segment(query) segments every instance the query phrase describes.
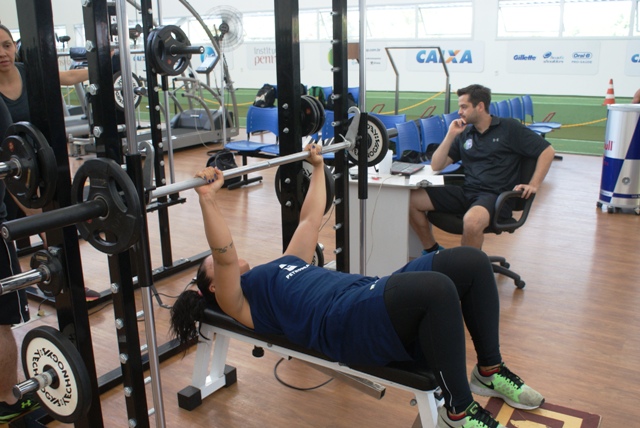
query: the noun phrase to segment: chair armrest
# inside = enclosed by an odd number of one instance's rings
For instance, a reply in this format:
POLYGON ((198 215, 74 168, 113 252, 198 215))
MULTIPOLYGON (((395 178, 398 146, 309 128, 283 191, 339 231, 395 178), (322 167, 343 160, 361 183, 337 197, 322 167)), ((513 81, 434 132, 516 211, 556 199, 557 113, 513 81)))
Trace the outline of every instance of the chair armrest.
POLYGON ((505 231, 512 232, 523 225, 527 218, 533 201, 535 197, 535 194, 531 195, 528 199, 522 200, 521 196, 523 192, 521 191, 507 191, 501 193, 496 200, 495 209, 495 214, 493 217, 491 226, 498 234, 505 231), (517 198, 523 201, 522 213, 518 221, 513 218, 506 221, 500 222, 499 214, 504 206, 509 200, 517 198))

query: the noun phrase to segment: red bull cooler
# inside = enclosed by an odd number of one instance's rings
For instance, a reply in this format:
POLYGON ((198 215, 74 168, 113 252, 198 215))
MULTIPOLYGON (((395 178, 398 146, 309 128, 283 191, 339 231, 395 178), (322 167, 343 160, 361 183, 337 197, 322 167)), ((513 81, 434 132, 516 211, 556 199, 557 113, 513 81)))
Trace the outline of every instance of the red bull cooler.
POLYGON ((636 214, 640 214, 640 104, 613 104, 608 106, 608 115, 605 136, 603 164, 601 182, 600 196, 598 206, 606 206, 611 209, 619 208, 624 209, 633 209, 636 214))

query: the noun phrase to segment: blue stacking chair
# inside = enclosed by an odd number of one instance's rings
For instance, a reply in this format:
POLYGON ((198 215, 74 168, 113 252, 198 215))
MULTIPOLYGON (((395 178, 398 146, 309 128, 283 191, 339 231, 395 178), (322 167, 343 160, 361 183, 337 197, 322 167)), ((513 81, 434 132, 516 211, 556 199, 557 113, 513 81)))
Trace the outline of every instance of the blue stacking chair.
MULTIPOLYGON (((409 122, 396 123, 395 127, 397 131, 396 157, 400 157, 405 150, 411 150, 420 153, 424 153, 424 149, 422 143, 421 144, 420 132, 417 125, 414 121, 407 121, 409 122)), ((421 162, 424 164, 430 164, 427 160, 426 162, 421 162)))
POLYGON ((490 105, 489 109, 489 113, 494 116, 498 116, 498 112, 497 103, 495 102, 491 102, 490 105))
MULTIPOLYGON (((246 121, 247 139, 228 142, 224 147, 241 155, 243 160, 243 165, 247 165, 247 158, 250 156, 258 156, 259 153, 271 146, 277 146, 277 144, 263 142, 253 141, 251 139, 252 134, 261 131, 268 131, 275 135, 277 140, 279 134, 278 123, 278 112, 277 107, 263 108, 253 106, 249 106, 246 121)), ((249 179, 246 173, 240 182, 236 183, 232 186, 229 186, 230 189, 238 187, 254 182, 263 180, 261 176, 249 179)))
POLYGON ((549 113, 543 121, 539 122, 535 122, 534 117, 533 101, 529 95, 523 95, 522 100, 524 116, 530 116, 532 124, 539 124, 547 126, 554 129, 561 128, 562 124, 558 122, 552 122, 548 120, 555 115, 555 112, 549 113))
POLYGON ((455 111, 450 113, 446 113, 442 114, 442 116, 445 126, 445 132, 448 131, 450 124, 455 120, 460 118, 459 112, 457 110, 455 111))
POLYGON ((515 97, 510 99, 509 100, 510 107, 511 113, 511 117, 518 120, 523 123, 525 122, 525 118, 523 105, 520 97, 515 97))
POLYGON ((510 105, 508 100, 497 101, 497 105, 498 115, 499 117, 510 118, 512 117, 510 105))
MULTIPOLYGON (((511 113, 513 118, 518 120, 524 124, 525 122, 525 115, 523 103, 522 98, 518 97, 514 97, 509 100, 510 105, 511 109, 511 113)), ((547 133, 553 131, 555 128, 548 126, 544 123, 533 123, 526 126, 543 137, 547 133)))
POLYGON ((358 87, 349 87, 348 89, 348 93, 350 93, 353 97, 355 101, 356 105, 359 105, 359 98, 360 88, 358 87))
MULTIPOLYGON (((395 128, 396 123, 402 123, 407 121, 406 114, 391 115, 385 114, 373 113, 369 113, 369 115, 378 118, 383 124, 387 130, 395 128)), ((396 144, 397 144, 397 137, 393 137, 388 139, 396 144)), ((394 158, 395 160, 399 155, 396 149, 396 152, 394 158)))
POLYGON ((447 131, 445 128, 444 122, 442 117, 438 115, 420 119, 421 134, 422 144, 426 152, 430 144, 440 144, 444 138, 447 131))

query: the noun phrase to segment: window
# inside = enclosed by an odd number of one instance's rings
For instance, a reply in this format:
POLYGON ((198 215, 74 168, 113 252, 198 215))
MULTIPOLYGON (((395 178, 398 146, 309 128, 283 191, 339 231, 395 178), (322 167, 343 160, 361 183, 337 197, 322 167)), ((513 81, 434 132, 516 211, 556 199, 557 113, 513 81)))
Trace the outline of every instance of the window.
POLYGON ((637 8, 638 0, 499 0, 498 13, 498 37, 620 37, 638 35, 638 15, 637 8))
POLYGON ((434 3, 418 6, 418 30, 417 37, 430 39, 433 38, 445 37, 449 38, 454 37, 471 37, 473 25, 473 10, 471 2, 451 2, 447 3, 434 3), (455 19, 450 18, 455 17, 455 19))

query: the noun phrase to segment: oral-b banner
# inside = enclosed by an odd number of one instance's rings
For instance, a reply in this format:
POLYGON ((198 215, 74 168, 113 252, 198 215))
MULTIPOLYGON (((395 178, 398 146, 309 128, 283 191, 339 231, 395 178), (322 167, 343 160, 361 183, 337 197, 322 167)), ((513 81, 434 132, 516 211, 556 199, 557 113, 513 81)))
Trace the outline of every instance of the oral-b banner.
POLYGON ((593 75, 597 74, 598 70, 600 45, 598 41, 513 41, 508 43, 507 52, 507 72, 512 73, 541 74, 593 75))
POLYGON ((440 49, 443 53, 441 58, 437 48, 433 47, 409 49, 405 51, 405 57, 407 70, 412 71, 426 71, 437 72, 443 70, 443 61, 446 65, 448 70, 458 72, 482 72, 484 67, 484 42, 470 42, 453 41, 439 43, 440 49))
POLYGON ((640 41, 636 40, 633 40, 628 42, 628 43, 625 61, 625 74, 629 76, 640 76, 640 41))

